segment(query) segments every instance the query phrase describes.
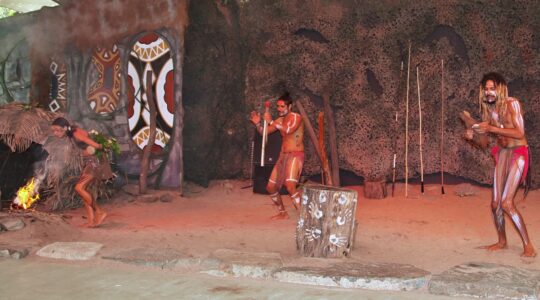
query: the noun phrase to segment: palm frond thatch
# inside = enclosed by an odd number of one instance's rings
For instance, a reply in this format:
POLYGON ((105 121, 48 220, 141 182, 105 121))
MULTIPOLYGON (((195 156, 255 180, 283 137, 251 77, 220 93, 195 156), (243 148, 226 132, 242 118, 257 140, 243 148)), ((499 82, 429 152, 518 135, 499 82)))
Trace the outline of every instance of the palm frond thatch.
POLYGON ((0 141, 4 143, 14 152, 22 152, 28 149, 33 142, 43 144, 46 140, 52 120, 59 116, 58 114, 51 112, 22 103, 13 102, 5 105, 0 106, 0 141))

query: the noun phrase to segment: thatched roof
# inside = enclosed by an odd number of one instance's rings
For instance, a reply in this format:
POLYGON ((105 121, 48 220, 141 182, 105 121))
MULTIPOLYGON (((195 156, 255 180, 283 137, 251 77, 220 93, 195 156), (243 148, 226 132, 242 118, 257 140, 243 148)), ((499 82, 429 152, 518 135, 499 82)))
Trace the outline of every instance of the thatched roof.
POLYGON ((43 144, 46 140, 48 135, 51 122, 60 115, 34 107, 27 104, 19 103, 11 103, 0 106, 0 141, 6 144, 14 152, 22 152, 28 149, 32 142, 43 144))

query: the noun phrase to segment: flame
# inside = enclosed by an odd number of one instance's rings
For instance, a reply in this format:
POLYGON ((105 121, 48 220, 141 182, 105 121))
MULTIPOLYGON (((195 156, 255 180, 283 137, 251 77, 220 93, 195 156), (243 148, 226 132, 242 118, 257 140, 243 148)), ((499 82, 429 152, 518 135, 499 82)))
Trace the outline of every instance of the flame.
POLYGON ((20 188, 17 192, 17 196, 13 202, 24 209, 28 209, 32 204, 40 198, 39 193, 37 192, 39 185, 39 178, 36 183, 35 178, 32 178, 26 185, 20 188))

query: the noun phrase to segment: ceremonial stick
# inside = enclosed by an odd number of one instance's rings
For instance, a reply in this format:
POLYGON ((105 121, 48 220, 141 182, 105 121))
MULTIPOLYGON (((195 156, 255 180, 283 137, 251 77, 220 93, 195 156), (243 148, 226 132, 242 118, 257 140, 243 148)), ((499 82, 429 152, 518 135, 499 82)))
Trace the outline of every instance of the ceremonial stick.
MULTIPOLYGON (((325 145, 324 138, 324 112, 319 112, 318 117, 318 135, 319 149, 321 149, 322 163, 322 165, 328 165, 328 161, 326 155, 325 145)), ((321 183, 324 185, 328 181, 328 177, 332 176, 331 175, 324 172, 325 168, 321 166, 321 183)), ((328 167, 325 169, 329 169, 328 167)))
POLYGON ((408 197, 408 130, 409 110, 409 92, 410 70, 410 66, 411 48, 411 44, 409 40, 408 55, 407 74, 406 97, 406 109, 405 132, 405 197, 408 197))
MULTIPOLYGON (((396 149, 397 148, 395 144, 394 146, 394 150, 392 168, 392 186, 391 191, 392 189, 392 197, 394 197, 395 186, 396 174, 396 160, 397 156, 396 149)), ((398 112, 396 112, 395 115, 395 127, 397 127, 398 112)), ((396 144, 397 142, 395 141, 394 143, 396 144)), ((393 139, 396 140, 397 140, 397 138, 393 139)))
MULTIPOLYGON (((261 157, 260 166, 263 167, 264 167, 265 154, 265 146, 267 142, 267 129, 268 125, 266 120, 264 119, 264 115, 263 118, 263 129, 262 138, 261 153, 261 157)), ((268 113, 269 113, 270 101, 266 101, 265 104, 265 114, 268 113)))
POLYGON ((330 149, 331 169, 332 174, 331 174, 333 185, 339 187, 340 185, 339 163, 337 141, 337 133, 336 129, 335 124, 334 114, 330 104, 330 97, 328 93, 323 93, 323 101, 324 109, 328 126, 329 142, 330 149))
POLYGON ((443 92, 444 86, 444 60, 441 60, 441 132, 440 151, 441 173, 441 193, 445 195, 444 184, 444 163, 443 159, 444 151, 444 96, 443 92))
MULTIPOLYGON (((396 174, 396 170, 397 148, 397 131, 399 127, 398 124, 398 113, 397 110, 395 114, 394 131, 393 152, 392 174, 392 188, 391 194, 393 198, 394 196, 395 186, 396 174)), ((398 102, 399 104, 399 99, 402 86, 402 79, 404 63, 403 64, 403 60, 401 63, 399 80, 398 85, 396 99, 398 99, 396 106, 398 102)))
POLYGON ((422 115, 421 102, 420 87, 419 72, 419 68, 417 65, 416 69, 417 75, 417 82, 418 98, 419 120, 419 141, 420 163, 421 185, 421 192, 423 195, 424 191, 424 178, 423 157, 422 142, 423 144, 422 131, 422 115))

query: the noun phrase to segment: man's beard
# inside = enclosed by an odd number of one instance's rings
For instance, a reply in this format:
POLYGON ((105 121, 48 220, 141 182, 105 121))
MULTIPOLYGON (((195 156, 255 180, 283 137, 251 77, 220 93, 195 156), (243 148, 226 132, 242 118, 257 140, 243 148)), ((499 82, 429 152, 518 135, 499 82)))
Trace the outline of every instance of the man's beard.
POLYGON ((489 104, 491 105, 496 103, 497 101, 496 97, 484 97, 484 103, 489 104))
POLYGON ((497 101, 497 94, 492 91, 490 92, 486 92, 484 96, 484 102, 488 104, 495 104, 497 101))

